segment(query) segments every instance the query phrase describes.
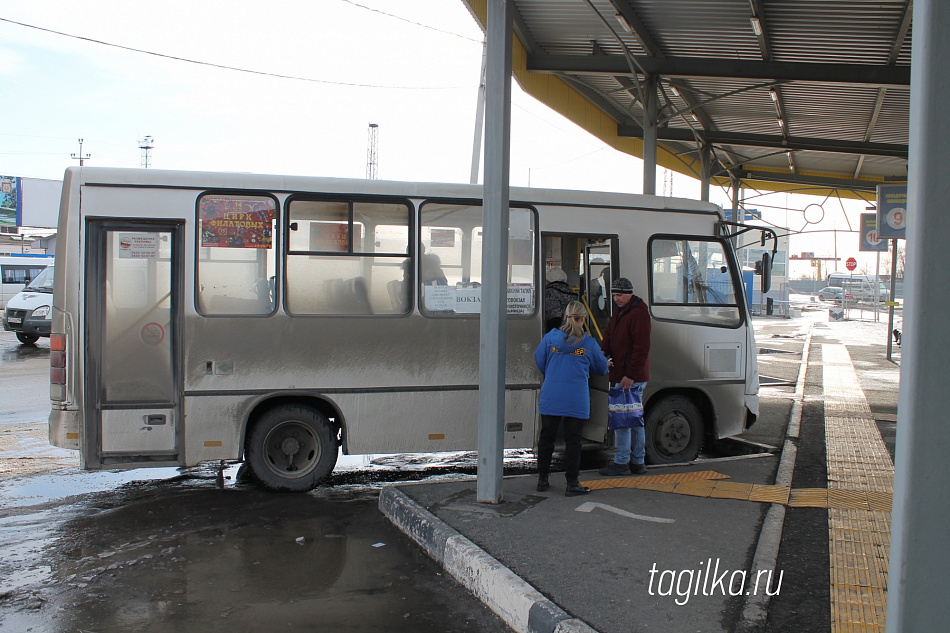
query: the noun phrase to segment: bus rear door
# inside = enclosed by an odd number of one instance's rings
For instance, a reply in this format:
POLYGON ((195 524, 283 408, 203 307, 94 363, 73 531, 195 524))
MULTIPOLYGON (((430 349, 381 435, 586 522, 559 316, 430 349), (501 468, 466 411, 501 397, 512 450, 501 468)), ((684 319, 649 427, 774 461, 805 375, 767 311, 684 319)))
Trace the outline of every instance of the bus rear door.
POLYGON ((183 224, 172 221, 90 221, 87 232, 86 335, 84 453, 87 467, 141 463, 174 465, 178 463, 183 445, 181 372, 179 368, 182 280, 183 224))

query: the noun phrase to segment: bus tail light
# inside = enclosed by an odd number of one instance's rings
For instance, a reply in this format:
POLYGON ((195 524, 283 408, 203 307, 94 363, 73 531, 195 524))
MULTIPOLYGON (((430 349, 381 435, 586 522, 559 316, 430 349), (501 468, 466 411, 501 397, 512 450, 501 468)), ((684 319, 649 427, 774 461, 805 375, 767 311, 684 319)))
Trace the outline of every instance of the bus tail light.
POLYGON ((51 399, 61 401, 65 400, 66 370, 66 338, 64 334, 52 334, 50 338, 50 378, 51 388, 50 395, 51 399))

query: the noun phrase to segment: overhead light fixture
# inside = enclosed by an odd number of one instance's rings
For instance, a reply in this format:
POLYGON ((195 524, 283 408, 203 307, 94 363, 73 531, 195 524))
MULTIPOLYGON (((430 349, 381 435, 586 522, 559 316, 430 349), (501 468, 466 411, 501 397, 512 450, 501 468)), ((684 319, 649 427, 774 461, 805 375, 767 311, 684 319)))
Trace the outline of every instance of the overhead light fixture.
POLYGON ((778 101, 778 97, 777 92, 773 89, 769 89, 769 94, 772 101, 777 103, 778 101))
POLYGON ((674 84, 669 84, 669 87, 672 93, 677 97, 682 99, 682 96, 674 84))
POLYGON ((632 33, 633 29, 623 14, 617 12, 616 18, 625 32, 632 33))
POLYGON ((762 28, 761 23, 758 17, 753 16, 749 18, 753 31, 756 36, 761 36, 763 32, 762 28))
POLYGON ((780 127, 784 132, 786 124, 784 120, 785 119, 780 118, 778 118, 777 121, 780 127))

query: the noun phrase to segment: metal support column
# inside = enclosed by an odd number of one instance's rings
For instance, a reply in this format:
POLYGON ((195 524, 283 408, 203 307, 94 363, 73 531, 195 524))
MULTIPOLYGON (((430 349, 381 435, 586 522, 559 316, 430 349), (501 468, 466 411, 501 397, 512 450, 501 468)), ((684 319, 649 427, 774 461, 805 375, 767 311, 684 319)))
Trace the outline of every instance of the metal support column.
POLYGON ((656 168, 657 146, 657 77, 653 75, 647 75, 644 85, 644 94, 645 102, 643 106, 644 110, 643 131, 643 193, 649 195, 656 195, 656 168))
POLYGON ((701 200, 709 202, 710 197, 710 187, 711 175, 713 164, 713 155, 711 147, 707 144, 703 144, 700 154, 701 162, 701 200))
POLYGON ((891 633, 920 633, 945 630, 950 619, 950 529, 950 487, 946 486, 950 475, 950 427, 947 423, 947 382, 946 359, 950 346, 950 331, 946 326, 946 315, 950 310, 950 295, 932 290, 950 288, 950 267, 946 262, 947 245, 950 241, 950 217, 947 213, 947 202, 950 198, 950 166, 946 160, 945 138, 950 137, 950 119, 945 115, 950 93, 946 70, 950 65, 950 42, 945 35, 950 27, 950 3, 945 0, 919 0, 914 3, 911 83, 906 270, 900 394, 898 415, 886 632, 891 633))
POLYGON ((732 180, 732 217, 733 221, 738 221, 739 199, 741 191, 741 179, 733 177, 732 180))
POLYGON ((893 346, 893 338, 895 307, 893 304, 896 302, 896 279, 898 248, 897 239, 891 239, 891 265, 889 299, 888 316, 887 344, 886 357, 888 361, 892 360, 893 346))
POLYGON ((486 118, 483 205, 483 232, 479 374, 477 502, 500 503, 502 498, 506 361, 507 278, 509 213, 509 161, 513 0, 489 0, 487 10, 486 118))

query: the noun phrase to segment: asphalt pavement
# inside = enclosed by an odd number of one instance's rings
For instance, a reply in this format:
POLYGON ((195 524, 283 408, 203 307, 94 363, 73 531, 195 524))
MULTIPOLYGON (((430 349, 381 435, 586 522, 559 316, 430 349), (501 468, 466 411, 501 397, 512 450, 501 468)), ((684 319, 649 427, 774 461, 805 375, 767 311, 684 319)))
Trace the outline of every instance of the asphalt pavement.
MULTIPOLYGON (((762 386, 759 422, 739 439, 705 447, 702 458, 689 464, 649 468, 647 475, 604 479, 594 469, 581 472, 581 481, 596 489, 588 496, 565 497, 563 475, 554 475, 549 493, 535 492, 536 477, 529 474, 504 478, 504 503, 493 505, 476 503, 474 481, 403 483, 383 489, 379 509, 517 631, 622 633, 656 631, 832 631, 833 618, 841 618, 841 605, 836 610, 829 552, 829 509, 806 499, 830 489, 826 462, 824 354, 844 347, 892 465, 899 379, 899 348, 895 347, 892 361, 886 359, 887 317, 853 313, 850 321, 830 321, 828 310, 814 307, 799 318, 754 317, 762 386)), ((862 497, 866 506, 869 493, 860 490, 844 492, 862 497)))

